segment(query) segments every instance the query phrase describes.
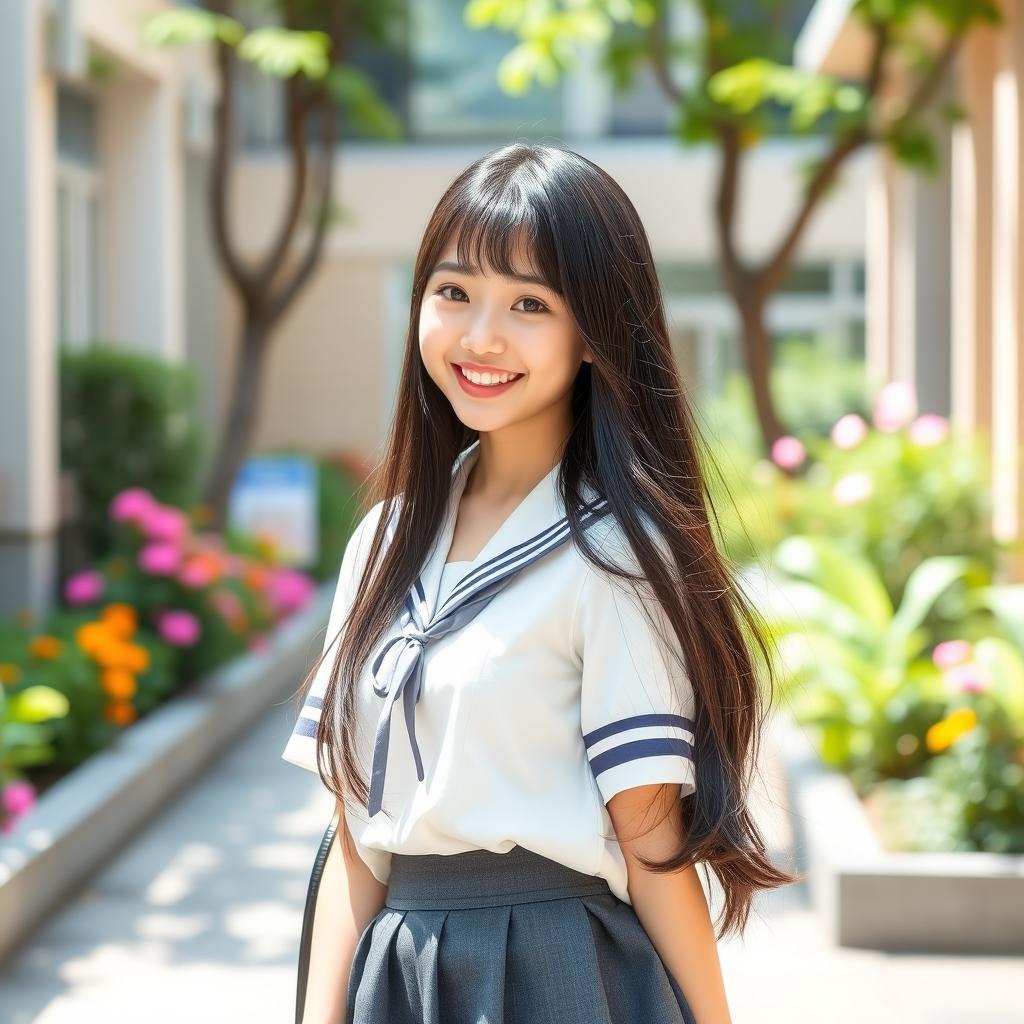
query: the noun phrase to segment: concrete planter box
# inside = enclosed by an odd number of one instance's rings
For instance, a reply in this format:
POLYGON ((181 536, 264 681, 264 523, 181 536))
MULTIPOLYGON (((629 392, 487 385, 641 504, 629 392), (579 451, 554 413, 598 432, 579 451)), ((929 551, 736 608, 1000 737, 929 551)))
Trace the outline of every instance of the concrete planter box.
POLYGON ((807 871, 812 900, 834 942, 842 946, 921 952, 1024 954, 1024 856, 980 853, 909 853, 884 851, 851 784, 844 776, 824 766, 799 727, 787 719, 775 722, 779 749, 782 754, 803 871, 807 871))
POLYGON ((197 681, 188 693, 174 697, 126 730, 114 744, 96 754, 45 791, 31 811, 0 844, 0 964, 48 916, 128 842, 236 739, 262 717, 273 702, 288 699, 322 649, 323 635, 335 589, 335 580, 322 584, 311 603, 277 627, 264 651, 242 656, 197 681))

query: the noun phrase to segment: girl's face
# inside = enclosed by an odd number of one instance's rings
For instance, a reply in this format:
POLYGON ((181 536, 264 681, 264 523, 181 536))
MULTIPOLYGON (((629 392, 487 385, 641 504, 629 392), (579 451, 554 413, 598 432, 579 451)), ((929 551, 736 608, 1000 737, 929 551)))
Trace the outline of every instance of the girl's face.
POLYGON ((527 421, 567 398, 582 361, 592 361, 589 350, 579 337, 569 311, 557 293, 529 276, 537 273, 520 249, 513 263, 518 277, 507 277, 459 266, 454 243, 447 246, 426 282, 419 320, 420 354, 429 375, 448 398, 462 423, 483 433, 527 421), (468 380, 461 369, 472 371, 475 380, 468 380), (493 383, 509 377, 507 383, 493 383))

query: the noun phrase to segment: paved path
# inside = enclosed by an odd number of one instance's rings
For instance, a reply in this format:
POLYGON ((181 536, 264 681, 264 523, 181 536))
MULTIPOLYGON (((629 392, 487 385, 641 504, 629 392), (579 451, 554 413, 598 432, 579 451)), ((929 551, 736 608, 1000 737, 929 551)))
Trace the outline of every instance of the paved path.
MULTIPOLYGON (((286 1024, 293 1019, 294 964, 310 865, 333 802, 315 777, 280 760, 293 712, 287 700, 214 766, 208 777, 161 814, 78 898, 50 920, 0 974, 0 1021, 4 1024, 201 1024, 242 1021, 252 1024, 286 1024)), ((828 948, 799 886, 762 900, 744 942, 726 941, 721 948, 736 1023, 779 1024, 1024 1024, 1024 964, 1021 960, 893 955, 828 948)), ((777 770, 770 761, 759 812, 770 842, 785 858, 790 840, 777 799, 777 770)))

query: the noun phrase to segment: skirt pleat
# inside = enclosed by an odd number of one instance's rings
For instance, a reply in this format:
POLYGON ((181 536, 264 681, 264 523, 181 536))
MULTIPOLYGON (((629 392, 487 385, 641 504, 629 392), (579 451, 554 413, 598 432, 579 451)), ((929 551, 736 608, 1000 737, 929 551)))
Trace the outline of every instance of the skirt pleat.
POLYGON ((350 972, 346 1024, 695 1024, 681 989, 666 968, 632 907, 617 897, 603 879, 581 873, 517 846, 504 855, 481 849, 453 855, 394 855, 385 905, 359 937, 350 972))

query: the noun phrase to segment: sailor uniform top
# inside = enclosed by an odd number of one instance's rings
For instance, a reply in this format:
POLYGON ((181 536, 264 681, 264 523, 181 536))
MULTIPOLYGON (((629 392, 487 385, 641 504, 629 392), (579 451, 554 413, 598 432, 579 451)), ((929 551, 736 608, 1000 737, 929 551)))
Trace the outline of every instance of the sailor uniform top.
MULTIPOLYGON (((475 558, 446 564, 463 488, 480 448, 477 440, 456 458, 445 520, 403 609, 362 670, 356 690, 356 755, 371 790, 366 807, 345 798, 345 817, 358 852, 379 882, 388 881, 391 854, 446 854, 481 849, 504 853, 519 845, 585 873, 603 877, 619 898, 629 903, 626 866, 606 804, 619 792, 642 784, 680 783, 684 796, 693 791, 693 695, 679 643, 650 585, 620 579, 588 562, 571 541, 556 483, 559 466, 555 465, 510 514, 475 558)), ((326 651, 347 616, 384 503, 378 503, 363 516, 346 546, 324 643, 326 651)), ((587 488, 582 516, 589 540, 606 560, 637 573, 639 563, 606 501, 587 488)), ((288 762, 317 773, 315 735, 334 655, 322 661, 282 756, 288 762)))

